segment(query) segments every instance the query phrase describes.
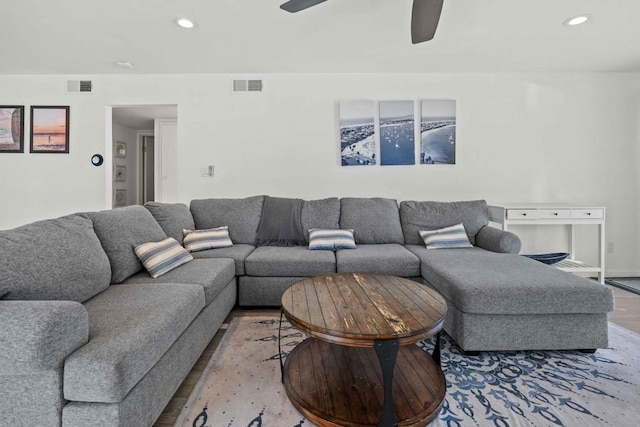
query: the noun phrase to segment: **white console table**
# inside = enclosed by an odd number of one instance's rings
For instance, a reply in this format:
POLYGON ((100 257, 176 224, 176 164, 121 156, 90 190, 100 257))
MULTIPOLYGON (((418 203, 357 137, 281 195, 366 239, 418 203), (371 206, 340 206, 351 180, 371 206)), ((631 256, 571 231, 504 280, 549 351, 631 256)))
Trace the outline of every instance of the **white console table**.
POLYGON ((605 207, 534 204, 502 204, 489 206, 490 220, 500 225, 503 230, 507 230, 512 225, 569 225, 569 258, 553 265, 562 270, 575 273, 597 273, 600 283, 604 284, 605 266, 605 207), (598 246, 599 266, 591 266, 575 259, 575 233, 574 226, 579 224, 597 225, 599 229, 599 239, 598 246))

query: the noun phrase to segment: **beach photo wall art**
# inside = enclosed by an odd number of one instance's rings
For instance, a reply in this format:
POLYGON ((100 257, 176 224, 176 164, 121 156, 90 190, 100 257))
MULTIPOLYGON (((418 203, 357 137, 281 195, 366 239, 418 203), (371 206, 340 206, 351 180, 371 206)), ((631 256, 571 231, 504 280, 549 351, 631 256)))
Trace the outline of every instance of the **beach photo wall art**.
POLYGON ((0 153, 24 153, 24 106, 0 106, 0 153))
POLYGON ((377 165, 386 166, 409 165, 456 165, 456 99, 423 99, 416 102, 412 100, 344 100, 338 102, 338 116, 340 139, 341 166, 368 166, 377 165))
POLYGON ((374 106, 374 102, 370 100, 358 100, 354 101, 343 101, 339 102, 339 121, 341 166, 371 166, 377 164, 376 154, 374 106))
POLYGON ((30 153, 69 153, 69 106, 31 106, 31 124, 30 153))
POLYGON ((379 101, 380 152, 381 165, 411 165, 415 164, 415 134, 414 101, 379 101))
POLYGON ((420 164, 456 164, 456 100, 421 100, 420 158, 420 164))

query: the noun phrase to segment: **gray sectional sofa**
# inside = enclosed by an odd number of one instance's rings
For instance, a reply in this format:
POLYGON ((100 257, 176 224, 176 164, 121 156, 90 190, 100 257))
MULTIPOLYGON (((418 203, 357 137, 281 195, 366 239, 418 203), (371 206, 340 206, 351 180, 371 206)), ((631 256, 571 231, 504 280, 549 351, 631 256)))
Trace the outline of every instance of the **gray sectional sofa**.
POLYGON ((82 426, 151 426, 234 306, 277 306, 286 287, 308 276, 341 272, 378 272, 412 278, 441 292, 449 305, 444 327, 464 351, 536 349, 593 349, 607 346, 607 313, 613 309, 612 291, 596 282, 580 278, 517 255, 521 243, 515 235, 490 227, 485 201, 445 203, 403 201, 378 198, 332 198, 302 202, 301 220, 307 242, 309 228, 353 229, 358 249, 310 250, 305 246, 255 246, 265 195, 238 199, 192 200, 191 205, 154 203, 99 212, 82 213, 30 224, 0 233, 0 409, 5 425, 82 426), (133 253, 133 246, 172 237, 182 244, 182 229, 204 229, 227 226, 234 246, 191 253, 195 259, 153 280, 133 253), (473 248, 427 250, 417 231, 437 229, 462 222, 473 248))

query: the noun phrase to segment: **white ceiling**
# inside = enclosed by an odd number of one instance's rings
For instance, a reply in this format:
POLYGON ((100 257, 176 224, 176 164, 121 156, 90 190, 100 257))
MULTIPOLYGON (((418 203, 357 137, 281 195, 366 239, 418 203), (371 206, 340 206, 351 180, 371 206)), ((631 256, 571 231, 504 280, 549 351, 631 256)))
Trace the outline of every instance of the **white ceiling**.
POLYGON ((68 74, 241 73, 408 72, 609 71, 640 71, 640 26, 636 21, 640 16, 640 0, 445 0, 440 23, 434 40, 417 45, 410 43, 411 0, 332 0, 292 15, 278 8, 282 0, 1 0, 0 5, 0 74, 68 74), (583 13, 591 14, 594 18, 585 25, 568 28, 561 25, 566 18, 583 13), (171 22, 182 15, 195 20, 198 28, 190 31, 179 28, 171 22), (113 65, 117 61, 129 61, 135 65, 135 70, 124 70, 113 65))

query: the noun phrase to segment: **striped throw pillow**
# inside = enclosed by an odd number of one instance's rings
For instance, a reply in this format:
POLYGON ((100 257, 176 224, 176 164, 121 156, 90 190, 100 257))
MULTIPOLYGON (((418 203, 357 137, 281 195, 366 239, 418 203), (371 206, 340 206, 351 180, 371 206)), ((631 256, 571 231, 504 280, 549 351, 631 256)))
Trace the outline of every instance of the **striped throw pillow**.
POLYGON ((422 231, 418 231, 425 244, 427 249, 465 248, 472 247, 462 223, 436 230, 422 231))
POLYGON ((139 245, 134 248, 134 252, 152 277, 156 278, 194 259, 174 238, 168 238, 161 241, 146 243, 139 245))
POLYGON ((229 247, 233 245, 229 235, 228 226, 218 227, 218 228, 199 230, 191 230, 183 229, 183 233, 184 237, 183 242, 185 248, 190 252, 200 251, 210 249, 229 247))
POLYGON ((350 249, 356 249, 356 246, 354 238, 354 229, 324 229, 314 228, 309 230, 309 250, 327 250, 350 249))

